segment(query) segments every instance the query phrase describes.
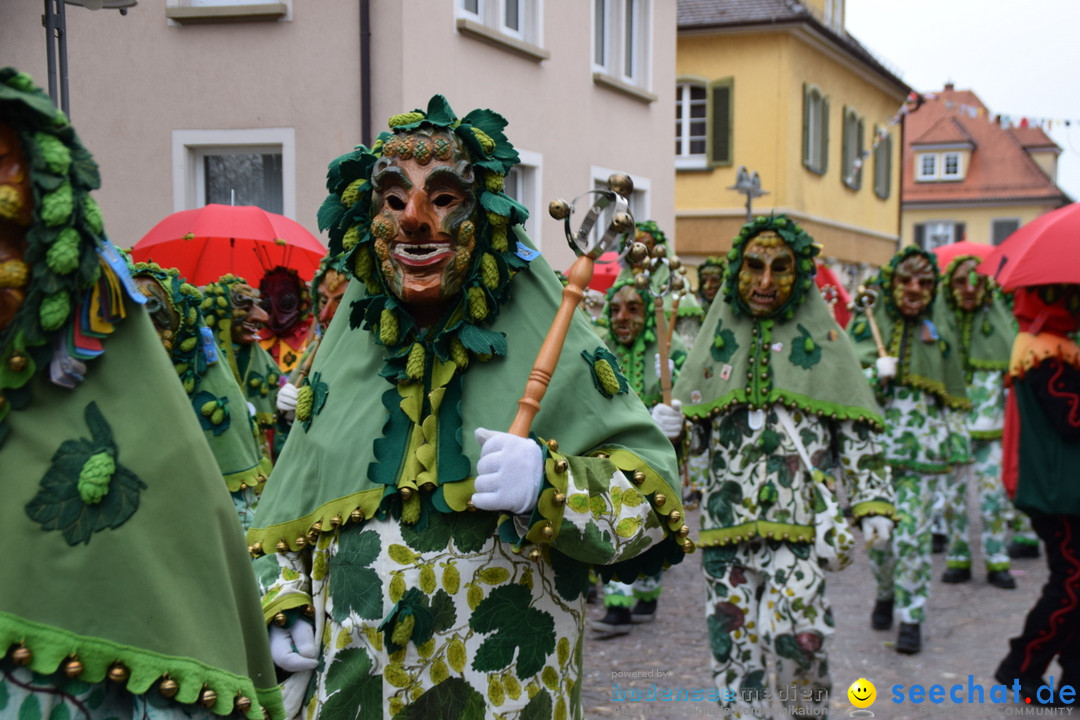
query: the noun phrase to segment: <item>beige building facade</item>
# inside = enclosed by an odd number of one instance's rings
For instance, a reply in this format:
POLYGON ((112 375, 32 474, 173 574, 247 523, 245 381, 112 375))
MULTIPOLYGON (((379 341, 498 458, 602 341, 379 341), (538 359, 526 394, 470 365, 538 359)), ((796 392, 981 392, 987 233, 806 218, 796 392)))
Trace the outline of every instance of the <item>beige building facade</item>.
MULTIPOLYGON (((377 136, 391 115, 424 106, 433 93, 442 93, 461 115, 476 107, 492 108, 508 118, 507 134, 523 161, 508 187, 531 211, 528 230, 555 268, 566 269, 573 259, 560 224, 547 215, 548 202, 602 185, 613 171, 630 174, 636 188, 631 207, 637 217, 670 226, 674 223, 672 120, 675 70, 675 2, 651 0, 319 0, 255 3, 245 0, 141 0, 123 16, 114 10, 66 5, 69 102, 72 121, 102 169, 102 188, 96 195, 104 210, 107 232, 117 245, 128 248, 169 213, 213 202, 260 205, 295 219, 319 237, 315 213, 325 196, 325 174, 328 161, 377 136)), ((18 0, 0 6, 0 65, 13 65, 47 86, 47 53, 41 1, 18 0)))

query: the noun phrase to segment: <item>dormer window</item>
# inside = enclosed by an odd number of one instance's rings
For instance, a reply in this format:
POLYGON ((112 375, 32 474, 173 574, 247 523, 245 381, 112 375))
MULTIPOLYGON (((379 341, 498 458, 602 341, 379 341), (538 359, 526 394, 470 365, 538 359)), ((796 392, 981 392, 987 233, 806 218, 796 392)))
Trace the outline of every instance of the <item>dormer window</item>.
POLYGON ((961 151, 942 151, 938 152, 921 152, 916 154, 916 180, 920 182, 953 181, 959 181, 964 179, 966 171, 965 162, 965 153, 961 151))

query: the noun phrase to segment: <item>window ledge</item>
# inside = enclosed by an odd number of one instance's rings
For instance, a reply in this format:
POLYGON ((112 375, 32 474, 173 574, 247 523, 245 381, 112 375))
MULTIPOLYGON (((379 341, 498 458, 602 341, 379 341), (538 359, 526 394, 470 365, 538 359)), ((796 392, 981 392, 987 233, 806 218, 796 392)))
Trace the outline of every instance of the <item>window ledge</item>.
POLYGON ((166 18, 182 24, 232 23, 237 22, 268 21, 277 21, 287 16, 287 5, 281 1, 257 4, 218 6, 188 6, 166 7, 166 18))
POLYGON ((677 172, 688 171, 695 172, 710 171, 714 168, 710 165, 705 157, 676 157, 675 168, 677 172))
POLYGON ((600 72, 593 72, 593 83, 617 91, 630 97, 648 103, 652 103, 658 101, 658 96, 608 74, 600 72))
POLYGON ((533 44, 517 39, 496 31, 481 23, 465 18, 457 18, 456 23, 457 30, 462 34, 537 62, 541 62, 550 58, 550 52, 533 44))

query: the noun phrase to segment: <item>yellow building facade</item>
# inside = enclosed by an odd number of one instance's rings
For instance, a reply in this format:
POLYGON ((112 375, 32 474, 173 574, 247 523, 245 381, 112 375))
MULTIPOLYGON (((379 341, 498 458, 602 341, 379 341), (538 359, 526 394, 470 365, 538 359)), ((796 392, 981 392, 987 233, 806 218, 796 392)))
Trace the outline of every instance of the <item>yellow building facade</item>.
POLYGON ((752 214, 783 213, 799 222, 822 246, 830 265, 842 265, 853 284, 895 254, 900 238, 902 124, 898 113, 911 89, 874 60, 836 21, 830 27, 818 13, 777 3, 776 17, 738 17, 744 6, 736 2, 697 3, 697 14, 689 17, 680 11, 676 64, 677 92, 676 248, 684 262, 695 266, 703 257, 725 253, 747 216, 747 195, 734 190, 740 169, 757 174, 765 194, 751 199, 752 214), (725 9, 716 23, 700 10, 705 5, 725 9), (701 143, 701 105, 702 87, 704 91, 705 137, 701 143))

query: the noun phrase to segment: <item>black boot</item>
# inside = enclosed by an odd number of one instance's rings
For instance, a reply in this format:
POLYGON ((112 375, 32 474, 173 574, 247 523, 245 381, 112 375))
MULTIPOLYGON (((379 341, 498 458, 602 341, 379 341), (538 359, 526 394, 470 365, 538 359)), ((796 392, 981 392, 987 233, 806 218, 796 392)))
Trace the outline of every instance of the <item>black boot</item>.
POLYGON ((651 622, 656 618, 657 600, 653 600, 638 600, 631 612, 631 619, 634 624, 651 622))
POLYGON ((1015 540, 1009 543, 1007 550, 1008 556, 1013 559, 1030 558, 1036 558, 1040 557, 1040 552, 1038 543, 1034 544, 1024 543, 1015 540))
POLYGON ((628 634, 632 628, 631 609, 627 607, 612 606, 607 608, 607 612, 601 620, 590 623, 591 628, 595 631, 598 638, 609 638, 628 634))
POLYGON ((874 630, 887 630, 891 628, 893 624, 894 604, 894 599, 891 598, 887 600, 877 600, 874 605, 871 617, 871 625, 874 630))
POLYGON ((1017 586, 1015 579, 1008 570, 996 570, 992 571, 988 571, 987 578, 988 583, 996 587, 1003 589, 1015 589, 1017 586))
POLYGON ((905 623, 901 622, 899 628, 898 635, 895 647, 896 651, 903 654, 911 655, 919 653, 921 649, 921 632, 919 623, 905 623))
POLYGON ((933 533, 932 538, 932 552, 935 554, 939 554, 945 551, 948 541, 947 535, 940 533, 933 533))
POLYGON ((945 583, 962 583, 971 581, 972 575, 970 568, 947 568, 943 574, 941 580, 945 583))

